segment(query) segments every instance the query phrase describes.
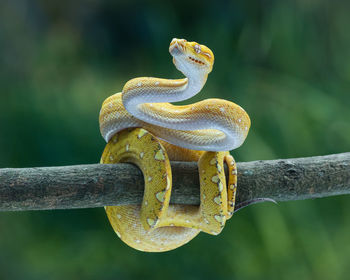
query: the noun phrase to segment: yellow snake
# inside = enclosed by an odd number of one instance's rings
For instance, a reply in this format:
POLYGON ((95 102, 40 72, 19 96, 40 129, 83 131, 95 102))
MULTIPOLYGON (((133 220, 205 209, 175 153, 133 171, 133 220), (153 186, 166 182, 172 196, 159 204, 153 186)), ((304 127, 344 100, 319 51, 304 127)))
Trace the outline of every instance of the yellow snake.
POLYGON ((169 50, 176 68, 187 77, 182 79, 165 79, 146 77, 132 79, 125 84, 122 92, 112 95, 103 102, 99 118, 101 134, 108 143, 101 158, 101 163, 132 162, 140 168, 144 175, 145 189, 142 205, 107 206, 106 211, 110 222, 117 235, 128 245, 141 251, 160 252, 174 249, 188 242, 201 231, 215 235, 220 233, 226 222, 233 215, 237 180, 237 173, 234 159, 227 151, 237 148, 244 142, 250 127, 249 115, 239 106, 234 103, 220 99, 208 99, 190 105, 178 106, 167 103, 185 100, 201 91, 214 64, 214 55, 208 47, 181 39, 172 39, 169 50), (171 169, 169 159, 180 161, 197 161, 200 175, 200 206, 182 205, 169 205, 172 185, 171 169), (229 167, 229 176, 227 182, 224 173, 224 162, 229 167))

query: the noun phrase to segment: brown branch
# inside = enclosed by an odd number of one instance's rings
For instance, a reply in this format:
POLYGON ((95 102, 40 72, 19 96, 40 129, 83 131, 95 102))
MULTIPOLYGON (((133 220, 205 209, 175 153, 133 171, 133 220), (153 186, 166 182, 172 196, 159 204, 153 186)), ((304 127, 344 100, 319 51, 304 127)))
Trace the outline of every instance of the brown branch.
MULTIPOLYGON (((72 166, 12 169, 10 168, 0 169, 0 211, 7 211, 80 208, 100 207, 106 205, 116 205, 141 203, 143 193, 143 177, 138 168, 130 164, 113 164, 107 165, 93 164, 72 166)), ((278 201, 297 200, 331 196, 350 193, 350 153, 344 153, 325 156, 291 159, 238 163, 238 189, 237 202, 242 203, 259 198, 270 198, 278 201)), ((173 182, 172 203, 187 204, 199 204, 199 185, 197 163, 172 162, 173 182)))

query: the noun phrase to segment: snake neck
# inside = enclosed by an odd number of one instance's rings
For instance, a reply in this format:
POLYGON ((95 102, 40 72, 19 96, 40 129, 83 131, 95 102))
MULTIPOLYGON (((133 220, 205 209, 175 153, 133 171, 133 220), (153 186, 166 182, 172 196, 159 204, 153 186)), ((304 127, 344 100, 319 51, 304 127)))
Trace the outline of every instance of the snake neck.
POLYGON ((180 89, 179 96, 180 97, 179 99, 175 101, 170 101, 173 102, 174 102, 186 100, 192 97, 201 91, 201 90, 204 86, 206 82, 208 75, 198 75, 198 74, 195 76, 187 77, 187 83, 186 88, 182 93, 180 89))

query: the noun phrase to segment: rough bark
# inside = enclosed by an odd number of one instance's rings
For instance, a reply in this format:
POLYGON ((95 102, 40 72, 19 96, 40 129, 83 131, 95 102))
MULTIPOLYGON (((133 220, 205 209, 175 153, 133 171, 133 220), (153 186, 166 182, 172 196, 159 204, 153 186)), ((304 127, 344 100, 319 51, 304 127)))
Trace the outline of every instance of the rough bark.
MULTIPOLYGON (((144 183, 142 174, 138 168, 130 164, 112 164, 108 165, 93 164, 71 166, 11 169, 13 168, 0 169, 0 211, 40 210, 47 209, 62 209, 100 207, 110 205, 136 204, 142 201, 144 183)), ((350 194, 350 153, 315 157, 238 163, 238 189, 237 200, 240 204, 259 198, 270 198, 277 201, 298 200, 345 194, 350 194)), ((198 172, 196 163, 172 162, 173 180, 173 188, 171 203, 186 204, 199 204, 199 187, 198 172)))

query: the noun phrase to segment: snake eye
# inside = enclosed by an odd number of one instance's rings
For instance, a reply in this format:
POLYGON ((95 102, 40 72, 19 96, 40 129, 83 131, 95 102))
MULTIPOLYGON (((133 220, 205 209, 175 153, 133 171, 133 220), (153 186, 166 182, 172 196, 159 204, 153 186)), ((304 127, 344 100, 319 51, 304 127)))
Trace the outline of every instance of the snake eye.
POLYGON ((197 45, 193 45, 195 46, 193 47, 196 53, 201 53, 201 49, 200 45, 196 44, 197 45))

